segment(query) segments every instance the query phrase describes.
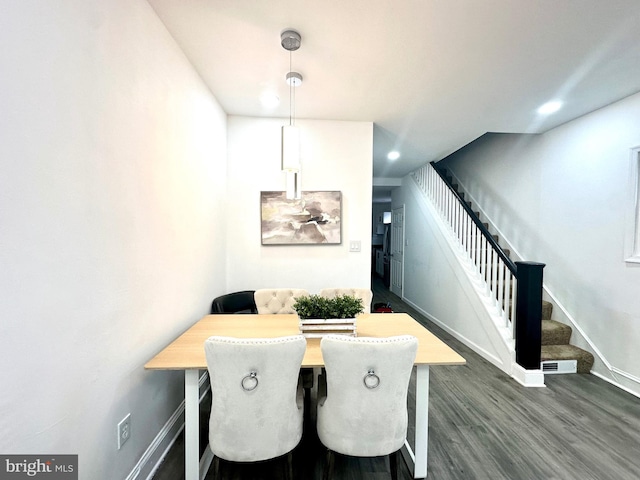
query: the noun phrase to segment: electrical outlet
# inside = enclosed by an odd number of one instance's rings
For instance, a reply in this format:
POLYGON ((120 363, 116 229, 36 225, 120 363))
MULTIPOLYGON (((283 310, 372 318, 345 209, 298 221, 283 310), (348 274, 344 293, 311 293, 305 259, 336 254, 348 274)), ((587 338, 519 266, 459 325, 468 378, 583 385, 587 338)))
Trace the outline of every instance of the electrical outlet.
POLYGON ((122 447, 130 437, 131 433, 131 426, 130 422, 131 420, 131 415, 132 414, 128 413, 125 418, 118 423, 117 428, 117 447, 119 451, 122 447))

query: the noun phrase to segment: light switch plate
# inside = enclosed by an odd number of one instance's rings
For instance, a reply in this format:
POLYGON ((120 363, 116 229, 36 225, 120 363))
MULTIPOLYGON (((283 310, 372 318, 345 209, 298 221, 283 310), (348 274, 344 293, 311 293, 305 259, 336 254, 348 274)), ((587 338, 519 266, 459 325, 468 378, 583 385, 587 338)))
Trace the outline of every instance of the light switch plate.
POLYGON ((360 252, 361 250, 361 241, 357 240, 353 240, 351 241, 350 242, 350 252, 360 252))

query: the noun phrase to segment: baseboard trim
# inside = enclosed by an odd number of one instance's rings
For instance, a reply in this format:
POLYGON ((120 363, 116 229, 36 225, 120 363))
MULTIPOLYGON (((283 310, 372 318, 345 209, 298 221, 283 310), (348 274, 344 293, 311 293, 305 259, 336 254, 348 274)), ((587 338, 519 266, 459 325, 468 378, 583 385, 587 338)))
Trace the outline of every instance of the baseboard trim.
POLYGON ((182 402, 178 409, 174 412, 147 449, 130 475, 126 480, 135 480, 139 477, 151 480, 162 462, 176 441, 178 437, 184 428, 184 402, 182 402))
MULTIPOLYGON (((151 480, 155 474, 182 431, 183 431, 185 422, 185 402, 183 400, 164 425, 140 458, 125 480, 136 480, 140 479, 151 480)), ((208 379, 208 372, 205 371, 199 378, 200 403, 208 391, 210 387, 208 379)))
POLYGON ((204 479, 214 459, 214 455, 211 449, 207 446, 200 460, 199 467, 199 478, 204 479))
POLYGON ((612 366, 611 371, 615 374, 621 375, 622 376, 640 385, 640 378, 627 372, 616 367, 612 366))
POLYGON ((507 366, 497 356, 493 355, 461 334, 452 329, 446 324, 427 312, 417 305, 405 297, 401 297, 403 301, 419 312, 448 333, 480 355, 495 366, 506 373, 507 366))
POLYGON ((512 366, 512 376, 517 382, 526 387, 547 387, 544 383, 544 373, 539 369, 533 370, 529 370, 525 369, 520 365, 514 362, 512 366))
MULTIPOLYGON (((616 387, 621 389, 626 392, 640 399, 640 394, 636 391, 635 391, 628 387, 621 384, 617 381, 602 374, 593 370, 589 373, 611 384, 616 387)), ((622 375, 624 376, 628 378, 628 375, 622 375)))

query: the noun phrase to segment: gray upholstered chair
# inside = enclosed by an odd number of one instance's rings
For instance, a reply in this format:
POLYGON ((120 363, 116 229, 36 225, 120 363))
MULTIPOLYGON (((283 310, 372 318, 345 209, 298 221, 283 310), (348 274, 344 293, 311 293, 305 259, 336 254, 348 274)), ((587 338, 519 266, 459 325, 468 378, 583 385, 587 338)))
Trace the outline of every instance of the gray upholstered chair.
POLYGON ((334 298, 340 295, 350 295, 363 300, 364 313, 371 313, 371 303, 373 298, 373 294, 370 289, 356 288, 326 288, 319 291, 319 295, 325 297, 330 298, 334 298))
POLYGON ((326 372, 320 379, 317 418, 317 432, 320 440, 328 450, 323 479, 330 478, 334 462, 334 452, 348 456, 369 457, 389 455, 392 479, 397 479, 397 456, 406 439, 408 419, 407 406, 407 392, 418 344, 417 338, 409 335, 384 338, 356 337, 329 335, 320 340, 326 372))
POLYGON ((260 289, 255 291, 254 296, 258 314, 292 314, 296 313, 293 306, 297 297, 310 295, 308 291, 303 289, 260 289))
POLYGON ((302 390, 298 383, 299 371, 306 348, 306 339, 300 335, 266 339, 247 339, 213 336, 207 339, 204 345, 211 386, 212 401, 209 425, 209 445, 214 455, 214 479, 219 475, 220 459, 236 462, 255 462, 286 456, 287 464, 285 478, 293 478, 292 451, 301 440, 303 428, 303 405, 302 390))

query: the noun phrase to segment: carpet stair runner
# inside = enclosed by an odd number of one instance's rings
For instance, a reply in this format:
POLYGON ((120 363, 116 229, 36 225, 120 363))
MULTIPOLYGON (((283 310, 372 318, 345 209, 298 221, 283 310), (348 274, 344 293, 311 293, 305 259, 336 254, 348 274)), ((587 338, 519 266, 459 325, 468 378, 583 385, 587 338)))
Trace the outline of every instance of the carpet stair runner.
POLYGON ((550 302, 543 301, 542 316, 542 338, 541 361, 577 360, 577 373, 589 373, 594 363, 594 357, 591 353, 569 343, 572 332, 572 328, 569 326, 551 319, 553 306, 550 302))

